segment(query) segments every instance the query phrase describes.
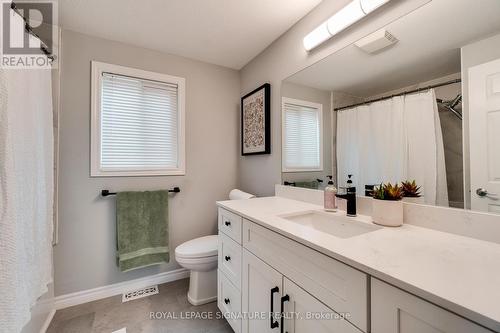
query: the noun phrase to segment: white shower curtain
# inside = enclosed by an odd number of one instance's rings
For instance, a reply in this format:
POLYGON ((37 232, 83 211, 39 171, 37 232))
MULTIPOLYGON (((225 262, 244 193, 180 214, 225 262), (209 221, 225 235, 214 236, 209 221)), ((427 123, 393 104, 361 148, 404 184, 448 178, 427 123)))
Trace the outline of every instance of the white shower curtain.
POLYGON ((337 177, 340 186, 345 186, 347 175, 352 173, 356 185, 361 194, 367 184, 379 184, 383 182, 390 182, 395 183, 405 180, 415 180, 421 185, 425 203, 443 206, 448 206, 448 199, 443 142, 434 89, 423 93, 396 97, 367 105, 341 111, 337 113, 337 177))
POLYGON ((20 332, 22 328, 30 319, 30 309, 39 297, 47 291, 47 286, 52 280, 53 174, 53 121, 51 83, 51 71, 43 69, 14 69, 4 70, 0 69, 0 215, 0 332, 20 332))

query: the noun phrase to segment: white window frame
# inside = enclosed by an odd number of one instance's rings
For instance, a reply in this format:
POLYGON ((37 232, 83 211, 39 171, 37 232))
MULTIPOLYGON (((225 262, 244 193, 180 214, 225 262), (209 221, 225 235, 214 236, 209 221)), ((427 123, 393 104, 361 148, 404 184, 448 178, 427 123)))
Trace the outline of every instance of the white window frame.
POLYGON ((319 103, 285 97, 282 97, 282 106, 281 104, 282 111, 281 115, 282 131, 282 172, 290 173, 295 172, 320 172, 324 170, 324 156, 323 131, 324 133, 323 124, 323 105, 319 103), (320 168, 288 168, 285 164, 285 142, 286 138, 285 125, 285 104, 294 104, 307 107, 314 108, 319 110, 319 132, 320 168))
POLYGON ((91 90, 91 177, 130 176, 162 176, 185 175, 186 171, 185 144, 185 79, 180 77, 116 65, 94 61, 91 62, 92 69, 91 90), (101 105, 102 77, 103 73, 111 73, 140 79, 157 81, 172 84, 176 84, 178 88, 177 100, 178 110, 178 166, 175 168, 168 168, 141 170, 101 170, 101 105))

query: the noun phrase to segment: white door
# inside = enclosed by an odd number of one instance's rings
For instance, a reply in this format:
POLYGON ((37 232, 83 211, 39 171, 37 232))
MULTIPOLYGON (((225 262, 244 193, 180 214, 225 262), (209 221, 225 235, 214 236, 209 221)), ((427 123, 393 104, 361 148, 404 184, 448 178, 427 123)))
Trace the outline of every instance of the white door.
POLYGON ((343 317, 332 310, 301 288, 289 280, 285 276, 282 302, 284 307, 284 312, 283 321, 285 333, 360 333, 360 331, 347 321, 343 317))
POLYGON ((280 333, 280 329, 278 320, 280 300, 282 288, 282 275, 278 272, 245 249, 243 252, 242 301, 242 311, 252 317, 243 318, 242 329, 242 333, 280 333))
POLYGON ((471 209, 480 211, 500 213, 500 59, 469 68, 469 91, 470 153, 471 187, 471 209))

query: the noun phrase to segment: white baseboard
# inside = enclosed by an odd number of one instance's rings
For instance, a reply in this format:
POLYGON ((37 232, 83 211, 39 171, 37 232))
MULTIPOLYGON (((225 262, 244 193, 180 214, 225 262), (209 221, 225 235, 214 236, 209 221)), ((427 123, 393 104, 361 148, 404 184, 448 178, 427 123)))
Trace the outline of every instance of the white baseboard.
POLYGON ((189 270, 183 268, 161 273, 155 275, 105 286, 77 292, 55 297, 55 309, 58 310, 77 305, 105 298, 121 294, 125 292, 143 288, 148 286, 170 282, 182 279, 189 277, 189 270))
POLYGON ((40 333, 46 333, 47 330, 50 325, 51 322, 56 312, 56 309, 52 309, 47 316, 47 317, 43 325, 40 330, 40 333))

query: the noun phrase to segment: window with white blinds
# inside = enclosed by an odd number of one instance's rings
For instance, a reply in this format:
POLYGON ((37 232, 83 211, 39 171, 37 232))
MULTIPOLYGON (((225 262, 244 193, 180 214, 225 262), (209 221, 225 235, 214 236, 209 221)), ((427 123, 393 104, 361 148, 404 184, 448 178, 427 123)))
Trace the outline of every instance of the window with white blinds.
POLYGON ((322 106, 321 104, 287 98, 283 98, 282 103, 282 133, 283 137, 282 154, 282 172, 323 171, 322 133, 323 123, 322 106))
POLYGON ((93 151, 92 176, 124 176, 175 175, 184 174, 184 148, 183 109, 184 83, 183 79, 160 74, 100 63, 93 63, 95 87, 93 92, 95 96, 93 115, 93 151))

